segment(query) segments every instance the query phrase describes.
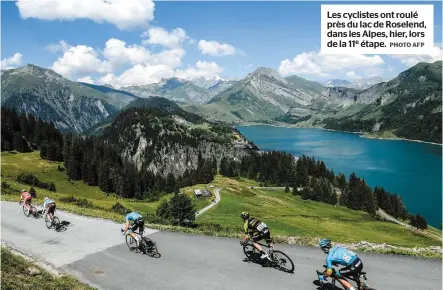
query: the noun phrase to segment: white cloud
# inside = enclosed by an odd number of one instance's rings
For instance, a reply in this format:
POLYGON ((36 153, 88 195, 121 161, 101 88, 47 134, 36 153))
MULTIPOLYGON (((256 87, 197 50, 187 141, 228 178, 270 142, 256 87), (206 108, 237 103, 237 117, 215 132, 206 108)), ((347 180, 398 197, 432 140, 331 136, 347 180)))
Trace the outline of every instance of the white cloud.
POLYGON ((406 66, 411 67, 415 65, 420 62, 431 62, 431 63, 436 61, 443 60, 443 51, 441 45, 435 45, 430 54, 422 55, 390 55, 390 57, 400 60, 400 62, 406 66))
POLYGON ((57 72, 64 76, 71 77, 77 76, 81 76, 93 73, 104 73, 109 71, 109 66, 106 62, 99 59, 98 54, 93 48, 83 45, 79 45, 74 47, 70 47, 66 52, 53 63, 52 69, 57 72))
POLYGON ((349 79, 354 80, 361 79, 363 78, 354 71, 350 71, 346 73, 346 77, 349 79))
POLYGON ((200 77, 209 77, 218 76, 219 73, 222 72, 222 69, 217 63, 213 62, 209 62, 201 61, 199 60, 194 67, 188 67, 187 69, 183 70, 177 70, 176 74, 175 75, 180 78, 188 79, 192 79, 200 77))
POLYGON ((58 42, 60 43, 55 44, 51 44, 46 47, 46 49, 53 53, 63 52, 67 52, 71 46, 66 42, 67 41, 62 40, 58 42))
POLYGON ((18 0, 16 4, 20 12, 20 16, 25 19, 30 18, 34 18, 46 20, 54 20, 58 19, 62 20, 89 19, 99 23, 107 22, 115 25, 119 28, 123 30, 139 27, 146 27, 149 21, 154 20, 154 2, 151 0, 60 0, 18 0))
POLYGON ((117 88, 129 86, 136 86, 150 84, 159 82, 164 78, 176 77, 190 80, 199 77, 206 77, 215 76, 223 70, 214 62, 210 62, 198 61, 195 65, 183 70, 179 69, 175 69, 170 66, 162 64, 138 64, 123 72, 121 75, 117 76, 112 73, 110 73, 102 77, 97 81, 101 84, 111 84, 117 88))
POLYGON ((316 52, 307 52, 296 55, 293 60, 286 59, 281 62, 279 69, 280 74, 284 75, 297 74, 313 75, 317 76, 328 77, 333 73, 335 74, 336 72, 350 69, 354 70, 359 68, 370 69, 378 68, 384 64, 384 60, 378 55, 371 56, 359 55, 327 55, 316 52))
POLYGON ((141 35, 143 37, 147 37, 147 39, 144 39, 142 42, 143 45, 151 45, 156 44, 161 45, 168 48, 175 48, 180 47, 182 43, 183 43, 187 40, 191 40, 186 34, 186 32, 181 28, 177 28, 169 32, 165 29, 160 27, 153 27, 148 30, 141 35))
POLYGON ((222 44, 216 41, 212 41, 200 40, 198 44, 198 46, 202 54, 209 55, 217 56, 224 55, 233 55, 238 51, 231 45, 226 43, 222 44))
POLYGON ((94 80, 89 76, 85 76, 85 77, 80 78, 76 81, 81 82, 92 84, 94 84, 94 80))
POLYGON ((184 50, 180 48, 177 48, 169 50, 165 50, 155 54, 153 54, 143 46, 133 45, 126 46, 126 43, 120 40, 112 38, 107 41, 103 54, 113 68, 118 68, 124 65, 149 64, 153 65, 162 64, 167 65, 174 68, 180 66, 182 59, 185 54, 184 50))
POLYGON ((9 69, 14 68, 22 63, 22 54, 18 53, 15 53, 12 57, 6 58, 1 61, 1 67, 0 67, 2 70, 5 69, 9 69))
POLYGON ((104 77, 100 78, 99 82, 103 84, 111 84, 117 88, 128 86, 141 85, 149 84, 159 82, 163 78, 170 78, 174 76, 174 70, 170 67, 166 65, 160 65, 138 64, 125 71, 119 76, 115 76, 113 73, 105 75, 104 77))
POLYGON ((135 65, 147 61, 150 57, 150 52, 142 46, 132 45, 134 46, 126 46, 125 42, 118 39, 112 38, 107 41, 104 48, 103 54, 109 61, 111 65, 115 68, 117 68, 125 64, 130 64, 135 65))

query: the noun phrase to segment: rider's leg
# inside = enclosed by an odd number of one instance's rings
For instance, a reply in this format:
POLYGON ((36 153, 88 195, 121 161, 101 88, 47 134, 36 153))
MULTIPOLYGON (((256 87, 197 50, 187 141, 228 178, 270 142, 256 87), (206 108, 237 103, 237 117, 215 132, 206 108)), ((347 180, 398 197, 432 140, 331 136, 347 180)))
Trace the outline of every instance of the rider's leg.
POLYGON ((262 248, 258 243, 254 242, 252 242, 253 245, 258 251, 263 252, 264 252, 262 248))
POLYGON ((339 270, 339 274, 336 273, 336 278, 342 286, 343 285, 346 289, 351 290, 355 290, 351 284, 342 277, 358 277, 360 270, 361 272, 362 266, 362 262, 358 259, 351 265, 346 267, 339 270))
POLYGON ((344 287, 349 290, 355 290, 349 282, 341 278, 336 277, 336 280, 344 287))

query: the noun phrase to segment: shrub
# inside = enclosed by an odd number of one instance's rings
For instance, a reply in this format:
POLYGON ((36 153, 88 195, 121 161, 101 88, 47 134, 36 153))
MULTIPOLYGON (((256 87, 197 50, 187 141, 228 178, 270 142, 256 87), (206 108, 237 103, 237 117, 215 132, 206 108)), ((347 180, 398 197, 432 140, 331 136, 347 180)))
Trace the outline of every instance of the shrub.
POLYGON ((34 188, 35 187, 31 187, 29 192, 33 198, 36 198, 37 196, 37 194, 34 188))
POLYGON ((1 184, 1 188, 4 189, 10 189, 11 188, 10 184, 9 184, 6 182, 2 181, 1 184))
POLYGON ((49 183, 40 181, 37 177, 32 174, 22 173, 20 173, 17 177, 17 181, 23 183, 33 186, 35 186, 44 189, 55 192, 56 190, 54 183, 49 183))
POLYGON ((89 200, 80 198, 76 198, 72 196, 68 197, 64 197, 60 198, 60 202, 61 201, 69 203, 72 203, 80 207, 87 208, 91 208, 95 207, 89 200))
POLYGON ((123 205, 118 202, 112 206, 112 211, 120 214, 124 214, 127 209, 127 208, 123 206, 123 205))

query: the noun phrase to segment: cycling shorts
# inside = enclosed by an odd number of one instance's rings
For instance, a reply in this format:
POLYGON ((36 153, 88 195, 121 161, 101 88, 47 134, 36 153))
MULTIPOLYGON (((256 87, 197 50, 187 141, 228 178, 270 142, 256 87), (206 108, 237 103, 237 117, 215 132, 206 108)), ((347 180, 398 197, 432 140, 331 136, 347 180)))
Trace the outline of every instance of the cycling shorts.
POLYGON ((363 264, 361 260, 357 257, 352 264, 339 270, 339 274, 344 277, 358 277, 363 268, 363 264))
POLYGON ((257 242, 261 240, 265 239, 265 240, 268 244, 273 242, 272 241, 270 234, 269 228, 266 228, 262 230, 264 231, 259 231, 254 233, 251 238, 252 238, 254 242, 257 242))
POLYGON ((143 218, 141 218, 136 220, 135 220, 130 228, 129 227, 128 233, 130 233, 136 231, 138 228, 140 234, 143 233, 144 229, 144 222, 143 218))

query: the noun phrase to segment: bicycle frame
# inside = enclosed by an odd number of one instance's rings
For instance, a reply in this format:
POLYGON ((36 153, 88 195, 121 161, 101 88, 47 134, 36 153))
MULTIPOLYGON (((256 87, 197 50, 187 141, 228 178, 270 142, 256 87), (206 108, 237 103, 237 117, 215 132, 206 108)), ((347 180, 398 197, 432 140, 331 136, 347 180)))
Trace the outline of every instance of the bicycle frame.
POLYGON ((255 248, 253 249, 259 250, 253 245, 254 243, 267 248, 271 251, 273 250, 273 246, 269 246, 266 244, 265 244, 258 242, 254 242, 250 236, 244 243, 245 244, 249 244, 253 246, 255 248))
MULTIPOLYGON (((357 285, 357 286, 359 290, 362 284, 361 279, 362 278, 364 278, 364 280, 367 280, 366 274, 365 272, 361 272, 359 276, 355 278, 351 277, 341 277, 339 278, 347 281, 349 280, 354 281, 357 285)), ((331 279, 331 284, 335 286, 335 285, 337 278, 335 269, 333 269, 333 272, 330 277, 331 279)), ((320 275, 324 275, 325 272, 321 272, 317 271, 317 275, 320 276, 320 275)), ((323 266, 326 268, 327 268, 325 265, 323 266)))

